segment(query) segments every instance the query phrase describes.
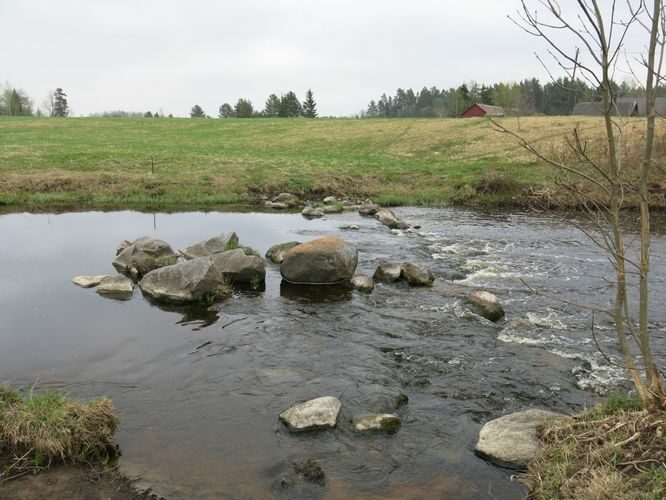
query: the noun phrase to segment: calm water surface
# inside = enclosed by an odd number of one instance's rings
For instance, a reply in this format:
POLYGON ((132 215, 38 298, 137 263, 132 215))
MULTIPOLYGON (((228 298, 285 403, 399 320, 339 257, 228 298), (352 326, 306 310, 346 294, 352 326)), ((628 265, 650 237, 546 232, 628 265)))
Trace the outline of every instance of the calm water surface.
MULTIPOLYGON (((80 398, 109 395, 123 418, 117 437, 123 452, 121 471, 139 477, 167 498, 352 498, 522 498, 524 491, 508 474, 476 457, 472 451, 481 423, 509 412, 533 406, 567 412, 595 402, 600 395, 625 384, 622 372, 605 361, 592 344, 589 313, 546 297, 530 293, 522 281, 546 294, 608 306, 613 288, 603 278, 611 270, 605 256, 570 225, 557 219, 517 214, 482 214, 460 210, 403 208, 398 214, 423 226, 418 232, 395 235, 373 220, 351 213, 310 221, 293 214, 233 213, 146 214, 133 212, 2 215, 0 223, 0 381, 23 386, 57 386, 80 398), (74 275, 114 273, 111 263, 119 241, 149 234, 167 241, 176 249, 231 229, 237 232, 242 242, 264 253, 271 244, 337 233, 356 244, 360 252, 358 272, 371 274, 381 259, 421 261, 441 277, 456 269, 469 277, 454 283, 440 278, 432 289, 412 289, 403 285, 378 285, 373 295, 337 290, 305 290, 282 286, 278 267, 268 264, 265 292, 239 292, 212 307, 158 307, 145 300, 137 288, 131 301, 116 301, 70 284, 74 275), (338 396, 344 404, 338 430, 300 436, 291 436, 277 420, 278 413, 295 402, 324 395, 338 396), (409 404, 397 410, 404 423, 397 435, 358 436, 351 431, 351 417, 364 412, 387 410, 400 392, 409 396, 409 404), (504 300, 507 318, 495 325, 468 312, 461 297, 478 287, 492 291, 504 300), (326 485, 283 490, 279 485, 292 460, 317 459, 326 474, 326 485), (345 230, 346 224, 359 224, 360 231, 345 230)), ((666 360, 666 315, 661 298, 666 290, 666 237, 657 234, 654 243, 654 330, 659 360, 666 360)), ((615 358, 611 325, 601 320, 597 325, 600 344, 615 358)))

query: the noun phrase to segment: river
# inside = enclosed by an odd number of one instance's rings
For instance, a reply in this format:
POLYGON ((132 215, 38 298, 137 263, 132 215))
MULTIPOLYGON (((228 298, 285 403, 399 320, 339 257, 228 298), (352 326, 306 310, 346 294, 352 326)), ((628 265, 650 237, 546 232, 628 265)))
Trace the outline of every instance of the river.
MULTIPOLYGON (((519 213, 483 213, 459 209, 399 208, 397 214, 422 226, 417 231, 394 234, 374 220, 351 212, 308 221, 299 214, 225 212, 191 213, 88 212, 55 214, 14 213, 0 216, 0 381, 24 387, 61 387, 76 398, 111 396, 122 420, 117 436, 123 454, 119 469, 168 498, 522 498, 525 489, 507 473, 474 456, 473 449, 481 424, 503 414, 532 407, 569 412, 594 404, 602 394, 628 387, 623 372, 598 353, 590 332, 591 313, 556 299, 608 306, 613 294, 608 257, 568 222, 558 217, 519 213), (425 263, 438 277, 461 271, 468 278, 453 282, 439 278, 432 288, 412 288, 403 284, 379 284, 371 295, 334 289, 295 290, 281 284, 279 267, 268 263, 265 292, 237 291, 228 300, 206 307, 158 307, 146 300, 137 287, 131 300, 112 300, 70 283, 75 275, 115 273, 111 265, 119 241, 149 234, 180 248, 224 231, 236 231, 242 243, 264 253, 272 244, 334 234, 353 242, 359 250, 358 273, 371 274, 382 259, 425 263), (339 397, 344 407, 336 430, 292 436, 276 417, 294 402, 326 395, 339 397), (408 395, 409 403, 395 410, 404 423, 396 435, 356 435, 350 427, 353 415, 383 409, 400 394, 408 395), (462 297, 478 287, 495 293, 504 301, 507 317, 495 325, 467 311, 462 297), (287 489, 280 483, 293 460, 316 459, 326 474, 325 486, 303 484, 287 489), (359 230, 344 228, 357 223, 359 230)), ((666 312, 662 298, 666 289, 666 238, 658 223, 653 245, 653 329, 658 360, 666 361, 666 312)), ((618 361, 611 323, 597 316, 595 328, 601 348, 618 361)))

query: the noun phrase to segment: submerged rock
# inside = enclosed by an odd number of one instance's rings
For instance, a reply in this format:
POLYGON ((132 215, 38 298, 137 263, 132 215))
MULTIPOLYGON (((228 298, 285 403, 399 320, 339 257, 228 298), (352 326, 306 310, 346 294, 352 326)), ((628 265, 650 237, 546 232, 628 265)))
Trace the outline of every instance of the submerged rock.
POLYGON ((220 292, 220 285, 217 271, 209 257, 203 257, 183 262, 170 266, 154 270, 145 275, 139 285, 144 293, 157 301, 173 303, 184 303, 200 301, 211 298, 220 292))
POLYGON ((398 431, 401 425, 401 420, 396 414, 372 414, 354 419, 353 425, 355 432, 383 432, 392 434, 398 431))
POLYGON ((377 219, 383 224, 387 226, 392 229, 407 229, 408 225, 403 221, 396 216, 391 210, 385 209, 381 209, 373 216, 377 219))
POLYGON ((338 418, 341 408, 341 403, 336 397, 325 396, 297 404, 284 411, 279 415, 279 419, 287 425, 292 432, 303 432, 320 429, 332 428, 336 427, 338 418))
POLYGON ((117 255, 112 264, 119 272, 125 275, 136 279, 153 270, 164 266, 174 264, 177 260, 177 256, 169 244, 161 240, 152 238, 147 236, 143 236, 126 245, 127 241, 122 242, 118 248, 121 251, 117 255))
POLYGON ((306 206, 301 212, 301 214, 306 217, 317 218, 322 217, 325 215, 323 211, 317 208, 310 206, 306 206))
POLYGON ((532 409, 524 411, 512 413, 486 423, 481 429, 478 442, 475 448, 476 453, 491 462, 502 467, 517 469, 525 469, 530 460, 534 457, 538 446, 537 431, 538 427, 554 419, 566 418, 565 415, 538 409, 532 409))
POLYGON ((404 262, 401 267, 401 272, 400 276, 413 286, 431 286, 435 278, 432 272, 422 265, 416 263, 404 262))
POLYGON ((270 261, 277 264, 281 264, 284 259, 286 252, 295 246, 296 246, 302 243, 294 241, 290 242, 284 243, 274 245, 269 248, 265 255, 266 258, 270 261))
POLYGON ((358 275, 353 277, 350 281, 350 285, 356 290, 366 293, 372 293, 374 289, 375 285, 373 279, 368 276, 364 276, 358 275))
POLYGON ((283 279, 293 284, 318 284, 325 285, 342 283, 351 279, 357 266, 358 252, 355 247, 340 237, 328 236, 293 247, 286 253, 280 269, 283 279))
POLYGON ((385 282, 394 282, 400 279, 402 271, 400 264, 394 262, 384 261, 379 264, 373 275, 373 279, 376 281, 385 282))
POLYGON ((470 309, 475 313, 491 321, 495 322, 501 319, 505 314, 501 301, 494 295, 485 291, 476 291, 469 295, 467 302, 470 309))
POLYGON ((265 280, 265 264, 262 258, 252 255, 247 255, 244 249, 239 248, 211 256, 211 260, 218 273, 218 279, 221 283, 225 280, 240 284, 249 284, 260 283, 265 280))
POLYGON ((101 279, 96 290, 98 294, 121 298, 126 298, 133 294, 134 285, 131 279, 121 275, 115 275, 111 276, 107 276, 101 279))
POLYGON ((83 288, 89 288, 97 286, 102 280, 102 279, 107 277, 109 275, 95 275, 91 276, 77 276, 72 279, 72 281, 74 284, 83 288))
POLYGON ((180 254, 187 259, 191 259, 209 256, 229 250, 238 246, 238 237, 234 231, 230 233, 222 233, 207 240, 199 242, 184 249, 179 250, 180 254))

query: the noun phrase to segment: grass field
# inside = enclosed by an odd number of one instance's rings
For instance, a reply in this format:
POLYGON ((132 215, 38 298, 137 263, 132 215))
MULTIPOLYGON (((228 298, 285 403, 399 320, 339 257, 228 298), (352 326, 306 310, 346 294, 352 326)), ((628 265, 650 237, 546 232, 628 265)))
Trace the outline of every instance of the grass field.
MULTIPOLYGON (((287 191, 314 198, 331 194, 367 197, 384 204, 505 203, 522 201, 525 187, 543 188, 552 185, 549 167, 538 163, 510 136, 494 131, 489 121, 482 119, 396 119, 392 120, 276 119, 225 120, 211 119, 125 119, 0 117, 0 204, 7 208, 81 205, 95 207, 204 207, 252 201, 260 195, 287 191)), ((598 142, 604 132, 600 117, 531 117, 502 119, 503 124, 520 133, 546 150, 557 153, 564 150, 564 138, 576 126, 586 136, 598 142)), ((636 118, 629 123, 630 136, 639 137, 644 122, 636 118)))

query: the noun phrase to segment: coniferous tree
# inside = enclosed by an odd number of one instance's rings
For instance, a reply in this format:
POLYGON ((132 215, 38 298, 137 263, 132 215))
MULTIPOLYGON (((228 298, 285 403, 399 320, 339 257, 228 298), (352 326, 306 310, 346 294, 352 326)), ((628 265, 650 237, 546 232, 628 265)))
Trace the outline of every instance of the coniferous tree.
POLYGON ((280 100, 276 94, 270 94, 266 101, 264 110, 263 114, 267 117, 278 117, 280 110, 280 100))
POLYGON ((52 116, 57 117, 67 117, 69 114, 69 109, 68 102, 66 98, 68 96, 64 92, 62 88, 56 88, 53 95, 53 103, 52 116))
POLYGON ((302 105, 302 112, 304 117, 309 118, 317 118, 316 104, 313 97, 313 93, 311 89, 308 89, 306 93, 306 98, 302 105))
POLYGON ((219 108, 219 117, 222 118, 226 119, 235 118, 235 112, 231 105, 227 103, 223 103, 219 108))
POLYGON ((366 116, 369 118, 375 118, 379 116, 379 110, 375 101, 371 100, 366 112, 366 116))
POLYGON ((246 99, 239 98, 234 108, 236 118, 249 118, 253 117, 254 111, 251 101, 246 99))
POLYGON ((197 104, 195 104, 192 108, 190 113, 190 117, 193 118, 205 118, 205 113, 203 109, 197 104))
POLYGON ((283 94, 280 100, 280 104, 278 114, 279 117, 285 117, 289 118, 298 117, 302 116, 302 108, 301 104, 296 95, 293 91, 289 91, 287 94, 283 94))

